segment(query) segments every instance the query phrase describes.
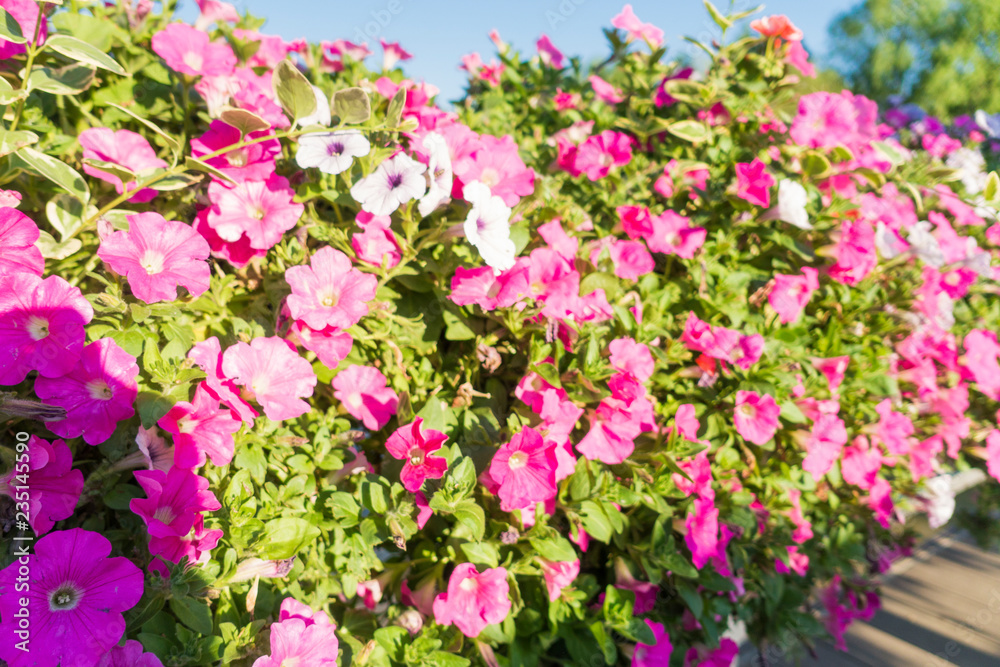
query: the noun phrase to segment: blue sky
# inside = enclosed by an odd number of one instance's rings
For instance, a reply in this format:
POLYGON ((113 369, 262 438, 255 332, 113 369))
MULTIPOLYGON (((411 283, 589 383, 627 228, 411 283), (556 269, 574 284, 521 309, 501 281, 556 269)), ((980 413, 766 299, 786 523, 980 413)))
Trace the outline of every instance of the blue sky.
MULTIPOLYGON (((601 28, 610 26, 610 18, 620 11, 625 2, 597 0, 235 0, 238 9, 269 20, 262 31, 289 39, 304 37, 311 41, 340 39, 365 40, 380 59, 379 38, 397 41, 415 57, 403 65, 410 78, 426 80, 442 89, 441 101, 458 98, 464 85, 465 73, 457 69, 462 55, 477 50, 488 60, 494 49, 486 34, 495 27, 504 39, 523 52, 534 51, 534 43, 543 32, 567 55, 579 55, 587 59, 603 55, 608 51, 601 28)), ((633 0, 632 6, 639 18, 662 28, 672 52, 694 48, 680 38, 687 35, 707 41, 719 33, 700 0, 633 0)), ((822 54, 826 48, 828 23, 839 13, 857 4, 860 0, 773 0, 765 3, 765 13, 788 15, 805 33, 807 49, 822 54)), ((190 22, 198 15, 194 0, 182 0, 181 16, 190 22)), ((737 11, 747 10, 761 3, 748 0, 734 0, 737 11)), ((716 0, 716 6, 725 11, 729 0, 716 0)))

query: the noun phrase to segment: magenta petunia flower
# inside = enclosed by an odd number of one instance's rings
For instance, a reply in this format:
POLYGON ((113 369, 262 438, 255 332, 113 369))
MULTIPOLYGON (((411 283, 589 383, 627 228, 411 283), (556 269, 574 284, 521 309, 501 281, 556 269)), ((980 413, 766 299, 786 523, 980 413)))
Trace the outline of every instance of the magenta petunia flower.
POLYGON ((480 574, 472 563, 463 563, 456 567, 450 577, 447 592, 439 594, 433 602, 433 612, 436 622, 442 625, 455 624, 462 633, 471 638, 477 637, 487 625, 500 623, 508 616, 512 605, 509 596, 509 585, 507 581, 507 570, 502 567, 487 569, 480 574))
POLYGON ((311 608, 291 598, 287 598, 281 604, 279 621, 270 626, 270 655, 260 657, 253 663, 253 667, 288 667, 295 665, 314 667, 336 667, 339 650, 339 642, 336 632, 336 626, 325 611, 314 612, 311 608))
POLYGON ((523 509, 538 502, 542 502, 554 497, 557 492, 555 477, 555 472, 558 465, 555 452, 555 443, 545 441, 537 431, 529 426, 512 437, 511 441, 501 446, 494 455, 489 468, 490 477, 499 485, 497 493, 501 500, 501 510, 508 511, 523 509))
POLYGON ((797 320, 813 294, 818 288, 818 273, 815 268, 803 267, 801 276, 776 274, 774 278, 774 284, 768 296, 768 302, 779 316, 779 320, 783 323, 791 323, 797 320))
POLYGON ((28 273, 41 276, 44 270, 44 259, 35 244, 40 235, 37 225, 28 217, 6 203, 0 210, 0 276, 15 273, 28 273))
POLYGON ((542 34, 536 44, 541 61, 547 66, 557 69, 560 69, 564 66, 565 58, 563 54, 551 41, 547 35, 542 34))
POLYGON ((172 23, 153 36, 152 41, 152 48, 166 63, 173 70, 180 73, 195 76, 221 76, 231 74, 238 63, 231 47, 223 41, 211 42, 209 34, 183 23, 172 23))
POLYGON ((663 624, 647 619, 643 619, 655 636, 655 644, 649 645, 637 642, 631 663, 632 667, 670 667, 670 658, 673 648, 669 635, 663 624))
POLYGON ((753 391, 737 391, 734 420, 737 432, 747 441, 760 445, 767 443, 774 435, 778 426, 778 419, 780 408, 773 397, 766 394, 762 396, 753 391))
MULTIPOLYGON (((118 164, 136 174, 147 170, 167 168, 169 164, 156 156, 156 152, 145 138, 138 133, 123 129, 116 131, 106 128, 88 128, 79 134, 78 138, 83 149, 83 159, 93 159, 118 164)), ((151 188, 135 191, 137 183, 133 181, 123 184, 119 177, 84 163, 83 170, 87 174, 114 185, 117 193, 134 192, 130 199, 134 203, 146 203, 156 197, 157 191, 151 188)))
POLYGON ((188 225, 178 221, 167 221, 159 213, 147 212, 128 216, 129 231, 116 231, 102 239, 97 255, 115 272, 126 277, 134 295, 146 303, 176 300, 178 285, 184 286, 194 298, 209 289, 211 274, 207 261, 210 253, 210 246, 201 235, 188 225))
POLYGON ((163 667, 162 661, 153 653, 145 653, 143 645, 138 641, 128 639, 123 646, 116 646, 101 658, 95 667, 163 667))
POLYGON ((227 465, 232 459, 234 452, 233 434, 241 429, 242 421, 231 412, 220 408, 219 399, 211 394, 203 382, 196 388, 192 404, 182 401, 175 404, 156 424, 172 435, 175 449, 174 463, 178 468, 189 469, 200 467, 209 457, 215 466, 227 465))
POLYGON ((256 250, 266 250, 277 244, 285 232, 296 226, 304 210, 304 205, 292 202, 295 194, 285 177, 273 174, 264 181, 246 181, 230 186, 214 180, 208 187, 208 196, 213 205, 207 215, 208 222, 222 240, 232 243, 239 241, 244 234, 248 239, 250 247, 256 250))
POLYGON ((112 548, 111 541, 94 532, 76 528, 47 534, 36 542, 27 575, 22 574, 25 568, 16 561, 0 572, 0 656, 11 667, 90 667, 117 644, 127 627, 121 614, 136 605, 143 594, 143 575, 140 569, 124 557, 108 558, 112 548), (17 649, 18 613, 25 597, 28 601, 27 609, 31 623, 30 653, 17 649), (21 578, 27 576, 27 587, 21 578))
POLYGON ((355 324, 369 312, 367 303, 374 299, 378 281, 375 276, 354 269, 347 255, 329 246, 324 246, 312 255, 309 266, 292 266, 285 271, 285 278, 293 291, 286 301, 292 317, 297 320, 301 320, 314 330, 329 327, 346 329, 355 324))
MULTIPOLYGON (((236 181, 256 180, 264 182, 275 170, 275 160, 281 153, 281 146, 278 140, 272 138, 204 160, 209 164, 236 181)), ((209 154, 241 142, 241 133, 238 129, 220 120, 213 120, 205 133, 191 140, 191 151, 193 156, 198 157, 209 154)), ((261 130, 247 134, 246 140, 257 140, 272 134, 272 130, 261 130)))
POLYGON ((43 279, 31 273, 18 273, 10 275, 0 275, 0 385, 11 385, 21 383, 30 371, 37 370, 41 376, 49 378, 60 377, 70 371, 78 362, 84 346, 85 336, 84 326, 93 318, 93 309, 78 287, 72 286, 61 277, 53 276, 43 279))
POLYGON ((61 439, 51 443, 32 434, 28 442, 28 471, 26 483, 16 478, 16 467, 4 475, 0 475, 0 494, 16 499, 19 492, 28 491, 29 523, 39 537, 51 530, 55 522, 72 516, 85 484, 81 470, 72 469, 72 455, 68 446, 61 439))
POLYGON ((133 405, 138 392, 137 379, 139 371, 135 358, 126 352, 111 339, 100 339, 84 347, 77 365, 66 375, 54 379, 40 377, 35 380, 35 393, 45 403, 65 408, 67 413, 64 419, 47 423, 50 431, 65 438, 82 436, 88 444, 97 445, 107 440, 114 431, 119 421, 132 417, 134 413, 133 405))
POLYGON ((770 206, 770 188, 775 185, 775 180, 766 170, 766 165, 760 160, 756 158, 750 163, 736 163, 737 180, 736 195, 749 203, 766 208, 770 206))
POLYGON ((221 506, 213 492, 209 490, 209 480, 190 471, 174 467, 166 472, 155 470, 141 470, 134 473, 135 478, 146 494, 146 498, 131 499, 129 506, 132 512, 142 518, 151 537, 162 538, 173 536, 182 537, 189 535, 202 511, 217 511, 221 506))
POLYGON ((592 181, 596 181, 607 176, 612 167, 622 166, 629 163, 632 157, 632 140, 629 136, 622 133, 610 130, 605 130, 601 134, 589 137, 579 148, 576 155, 574 166, 576 170, 585 174, 592 181))
POLYGON ((728 638, 722 638, 718 648, 710 649, 705 646, 691 647, 685 655, 684 665, 690 667, 730 667, 739 653, 739 644, 728 638))
POLYGON ((693 564, 700 570, 717 554, 719 541, 718 535, 719 531, 718 522, 719 510, 714 503, 714 498, 696 497, 685 519, 685 543, 691 551, 693 564))
POLYGON ((431 455, 439 450, 448 436, 439 431, 431 429, 422 429, 423 419, 417 416, 414 421, 397 429, 387 440, 385 446, 390 455, 405 462, 399 476, 405 489, 411 492, 419 491, 425 479, 441 479, 447 469, 447 461, 444 457, 431 455))
MULTIPOLYGON (((16 22, 20 28, 22 34, 29 43, 32 39, 38 26, 39 5, 31 0, 0 0, 0 5, 16 22)), ((0 40, 0 60, 6 60, 26 52, 26 44, 18 44, 4 40, 0 40)), ((45 42, 47 34, 47 20, 43 18, 39 32, 39 38, 37 44, 41 45, 45 42)))
POLYGON ((393 389, 387 386, 387 379, 378 369, 368 366, 351 365, 337 374, 331 382, 335 390, 334 395, 344 406, 350 415, 363 422, 366 428, 374 431, 383 428, 396 412, 399 398, 393 389))
POLYGON ((278 337, 255 338, 250 344, 239 342, 227 349, 223 356, 222 367, 225 376, 252 393, 258 403, 262 406, 267 417, 274 421, 297 418, 312 409, 304 399, 312 395, 316 382, 316 377, 310 364, 297 353, 294 346, 278 337))
POLYGON ((563 589, 573 583, 579 574, 580 560, 552 562, 539 557, 539 563, 542 571, 550 601, 554 601, 560 598, 563 589))
MULTIPOLYGON (((152 555, 157 556, 171 563, 179 563, 186 557, 188 566, 206 563, 211 557, 210 551, 215 548, 223 535, 223 531, 219 529, 209 530, 205 529, 203 515, 198 514, 195 519, 194 525, 186 537, 179 537, 175 535, 169 535, 165 537, 150 537, 149 544, 149 550, 152 555)), ((150 564, 150 569, 157 572, 166 577, 168 573, 167 567, 158 560, 154 559, 150 564)))

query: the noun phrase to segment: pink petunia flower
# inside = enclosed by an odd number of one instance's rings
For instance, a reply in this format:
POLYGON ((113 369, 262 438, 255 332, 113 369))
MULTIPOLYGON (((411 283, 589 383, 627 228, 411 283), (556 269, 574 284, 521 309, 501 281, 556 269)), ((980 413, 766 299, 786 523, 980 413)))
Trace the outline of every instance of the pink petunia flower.
POLYGON ((199 30, 205 30, 213 23, 238 23, 241 17, 233 5, 219 0, 196 0, 200 13, 193 26, 199 30))
POLYGON ((51 443, 32 434, 27 443, 28 465, 27 480, 19 479, 16 467, 0 477, 0 494, 16 500, 19 492, 28 491, 28 521, 37 536, 50 532, 55 522, 72 517, 84 486, 83 472, 72 469, 73 458, 69 448, 61 439, 51 443))
POLYGON ((776 37, 791 41, 802 41, 804 34, 784 15, 771 15, 751 22, 750 27, 766 37, 776 37))
POLYGON ((850 361, 850 356, 839 356, 831 358, 811 358, 812 365, 827 379, 829 388, 831 394, 836 394, 845 376, 847 367, 850 361))
POLYGON ((44 269, 44 259, 35 244, 40 235, 38 227, 31 219, 6 203, 0 210, 0 276, 16 273, 26 273, 41 276, 44 269))
POLYGON ((712 358, 736 365, 745 370, 751 368, 762 356, 764 345, 763 337, 759 334, 745 336, 736 331, 719 326, 713 326, 701 320, 692 312, 685 323, 681 339, 690 349, 701 352, 712 358))
POLYGON ((96 667, 163 667, 162 661, 153 653, 145 653, 143 645, 139 641, 133 640, 127 640, 123 646, 115 646, 110 652, 106 653, 96 665, 96 667))
POLYGON ((16 561, 0 572, 0 656, 10 667, 94 665, 118 643, 127 628, 122 613, 137 605, 143 593, 143 575, 140 569, 125 557, 108 558, 112 549, 112 542, 97 533, 78 528, 49 533, 35 543, 30 569, 16 561), (18 649, 19 618, 25 613, 24 608, 32 622, 30 652, 18 649))
POLYGON ((609 343, 610 363, 614 369, 624 372, 629 373, 639 381, 644 382, 651 377, 655 368, 655 364, 648 346, 626 337, 613 340, 609 343))
POLYGON ((630 4, 626 4, 620 13, 611 19, 612 26, 626 31, 626 41, 629 42, 640 39, 645 41, 654 49, 659 48, 663 42, 664 32, 652 24, 642 22, 635 14, 630 4))
POLYGON ((352 416, 362 421, 366 428, 375 431, 384 427, 396 412, 399 399, 394 390, 387 386, 387 378, 377 369, 370 366, 351 365, 341 371, 334 377, 332 384, 335 390, 334 395, 352 416))
POLYGON ((684 667, 730 667, 739 653, 739 645, 731 639, 722 637, 719 647, 713 649, 703 646, 691 647, 685 655, 684 667))
POLYGON ((846 285, 856 285, 862 280, 875 268, 877 261, 873 226, 866 220, 862 219, 855 221, 845 221, 841 226, 839 233, 840 238, 832 250, 832 255, 837 261, 829 270, 830 277, 839 282, 846 285))
MULTIPOLYGON (((986 452, 987 468, 988 474, 1000 482, 1000 430, 994 429, 987 435, 986 442, 986 452)), ((1000 421, 1000 415, 998 415, 998 421, 1000 421)))
POLYGON ((30 371, 35 370, 44 378, 58 378, 71 371, 78 361, 84 347, 85 335, 84 327, 93 318, 93 309, 80 290, 56 275, 43 279, 31 273, 17 273, 10 275, 0 275, 0 385, 13 385, 22 382, 30 371))
POLYGON ((966 376, 974 380, 978 390, 988 397, 994 400, 1000 400, 1000 344, 998 344, 996 333, 983 329, 974 329, 964 337, 963 344, 965 351, 965 361, 963 365, 966 376))
POLYGON ((799 100, 798 114, 793 122, 790 132, 791 138, 798 144, 805 147, 820 148, 832 148, 842 144, 849 148, 856 147, 867 147, 871 141, 881 138, 877 129, 878 107, 874 102, 860 95, 856 96, 846 90, 839 94, 822 91, 802 96, 799 100))
MULTIPOLYGON (((205 162, 236 181, 254 180, 265 181, 275 170, 275 161, 281 153, 281 143, 273 138, 239 148, 205 160, 205 162)), ((198 137, 191 139, 191 153, 195 157, 211 154, 230 146, 240 143, 242 136, 240 130, 220 120, 212 120, 208 130, 198 137)), ((270 130, 260 130, 246 135, 245 140, 259 140, 274 133, 270 130)))
POLYGON ((808 555, 799 552, 797 546, 786 546, 786 551, 789 563, 787 566, 780 559, 775 561, 775 571, 781 574, 788 574, 794 571, 798 575, 802 577, 807 575, 810 560, 808 555))
POLYGON ((655 269, 655 262, 652 256, 641 242, 616 239, 612 238, 608 250, 614 265, 614 275, 627 280, 637 280, 655 269))
POLYGON ((592 181, 596 181, 607 176, 612 168, 626 165, 632 160, 632 139, 627 135, 611 130, 605 130, 601 134, 589 137, 577 150, 574 166, 576 170, 584 174, 592 181))
POLYGON ((718 542, 718 523, 719 509, 715 507, 714 498, 696 497, 685 519, 685 542, 692 554, 692 560, 695 566, 699 569, 703 568, 717 552, 718 542))
POLYGON ((402 254, 398 242, 394 233, 388 225, 371 224, 364 227, 362 232, 353 234, 351 240, 351 245, 354 250, 358 261, 377 267, 393 268, 398 265, 402 258, 402 254))
POLYGON ((542 34, 536 44, 540 59, 544 65, 557 69, 563 69, 565 58, 561 51, 553 44, 547 35, 542 34))
POLYGON ((557 495, 555 472, 558 464, 555 453, 555 443, 545 441, 535 429, 526 427, 498 449, 491 462, 489 472, 492 479, 499 487, 497 493, 501 500, 501 510, 508 511, 523 509, 535 503, 545 501, 557 495))
POLYGON ((609 104, 617 104, 625 100, 625 97, 621 91, 597 75, 591 75, 588 80, 597 97, 609 104))
POLYGON ((353 268, 350 259, 343 253, 329 246, 324 246, 312 255, 309 266, 292 266, 285 271, 285 278, 293 291, 286 301, 292 317, 303 321, 310 327, 317 330, 326 327, 345 329, 357 323, 369 311, 368 304, 375 296, 378 281, 376 277, 353 268))
POLYGON ((761 396, 755 392, 739 390, 736 396, 736 406, 734 414, 734 421, 737 431, 745 440, 760 445, 767 443, 774 435, 778 426, 778 419, 780 408, 773 397, 767 394, 761 396))
POLYGON ((320 362, 329 368, 334 369, 347 357, 353 346, 353 338, 350 334, 331 327, 316 330, 309 327, 304 322, 295 321, 290 325, 286 338, 290 341, 303 347, 315 353, 320 362))
POLYGON ((296 418, 310 411, 311 407, 303 398, 311 397, 317 380, 310 364, 296 353, 294 346, 278 337, 260 337, 252 340, 250 344, 239 342, 227 349, 223 355, 221 370, 234 384, 243 386, 246 390, 252 392, 256 401, 263 407, 266 416, 274 422, 296 418))
POLYGON ((339 650, 339 640, 336 634, 336 626, 325 611, 314 612, 311 608, 292 598, 287 598, 282 602, 278 622, 270 626, 270 655, 260 657, 253 663, 253 667, 288 667, 292 665, 298 665, 314 667, 336 667, 339 650))
POLYGON ((183 538, 189 534, 202 512, 219 510, 222 506, 209 488, 209 480, 191 471, 173 467, 166 472, 155 470, 141 470, 134 473, 136 480, 146 494, 146 498, 135 498, 130 501, 129 509, 143 520, 151 537, 162 538, 173 536, 183 538))
POLYGON ((373 173, 353 185, 350 191, 352 197, 361 204, 363 210, 374 215, 389 215, 394 212, 402 205, 414 199, 418 199, 424 195, 427 187, 424 175, 427 169, 426 165, 414 160, 404 153, 400 153, 392 158, 382 162, 373 173))
POLYGON ((637 642, 630 667, 669 667, 671 654, 673 650, 670 638, 663 624, 647 619, 643 619, 654 635, 655 643, 651 645, 637 642))
POLYGON ((175 449, 174 464, 180 469, 190 469, 199 467, 205 463, 207 456, 215 466, 224 466, 232 460, 234 452, 233 434, 241 428, 243 422, 229 411, 220 409, 219 400, 210 394, 206 385, 202 382, 196 388, 192 403, 181 401, 175 404, 156 424, 172 435, 175 449))
POLYGON ((506 206, 513 207, 524 197, 532 194, 534 190, 535 172, 525 164, 519 154, 518 146, 511 135, 500 137, 483 135, 470 144, 471 151, 464 155, 453 155, 453 169, 455 181, 452 190, 453 197, 461 196, 465 186, 475 181, 479 182, 487 186, 492 194, 501 198, 506 206))
POLYGON ((775 185, 775 180, 766 170, 766 164, 756 158, 750 163, 736 163, 737 180, 736 195, 749 203, 766 208, 770 206, 770 188, 775 185))
POLYGON ((185 286, 192 297, 198 297, 210 287, 211 271, 206 261, 211 253, 209 245, 201 235, 188 225, 178 221, 167 221, 159 213, 147 212, 128 216, 129 231, 116 231, 102 238, 97 254, 115 272, 126 277, 135 296, 146 303, 176 300, 178 285, 185 286))
POLYGON ((63 420, 47 423, 49 430, 63 438, 83 437, 88 444, 97 445, 107 440, 114 431, 119 421, 132 417, 134 413, 133 405, 138 393, 137 377, 140 372, 135 359, 110 339, 101 339, 83 347, 78 364, 66 375, 56 378, 38 377, 35 382, 35 393, 45 403, 65 408, 67 413, 63 420))
MULTIPOLYGON (((158 157, 146 138, 135 132, 123 129, 116 131, 106 128, 88 128, 79 134, 78 138, 83 149, 83 159, 93 159, 118 164, 137 174, 147 170, 168 168, 169 164, 158 157)), ((83 171, 88 174, 114 185, 117 193, 133 192, 130 200, 134 203, 145 203, 156 197, 157 191, 149 187, 136 192, 136 181, 123 184, 119 177, 84 162, 83 171)))
POLYGON ((255 249, 251 247, 249 238, 245 234, 240 236, 237 241, 231 242, 225 240, 220 237, 208 222, 209 209, 201 209, 196 215, 192 226, 208 243, 213 257, 224 259, 237 268, 242 268, 255 258, 265 257, 267 253, 267 249, 255 249))
POLYGON ((208 223, 222 240, 232 243, 238 241, 244 236, 249 239, 250 248, 257 250, 266 250, 277 244, 285 232, 296 226, 304 210, 304 205, 292 202, 296 192, 289 187, 288 179, 273 173, 266 181, 245 181, 229 187, 219 181, 212 181, 207 191, 212 205, 207 215, 208 223))
POLYGON ((815 422, 805 445, 807 453, 802 465, 803 469, 811 474, 816 482, 831 469, 833 465, 840 457, 848 438, 843 420, 835 415, 822 414, 815 422))
POLYGON ((812 528, 812 523, 804 517, 801 505, 801 490, 792 488, 788 490, 788 494, 792 507, 787 516, 796 527, 792 534, 792 538, 796 543, 801 544, 813 538, 814 534, 812 528))
MULTIPOLYGON (((1 0, 0 5, 16 22, 20 28, 22 36, 30 43, 33 39, 36 29, 39 29, 38 47, 45 42, 47 35, 47 20, 43 17, 40 28, 38 24, 39 12, 39 5, 31 0, 1 0)), ((15 56, 25 53, 27 49, 26 43, 18 44, 5 40, 0 40, 0 60, 8 60, 15 56)))
POLYGON ((220 41, 212 42, 207 33, 182 23, 172 23, 152 37, 152 48, 166 63, 173 70, 180 73, 195 76, 218 76, 231 74, 236 66, 237 61, 232 49, 227 43, 220 41))
POLYGON ((442 625, 454 624, 467 637, 476 638, 487 625, 501 623, 509 614, 512 604, 509 598, 509 586, 507 580, 507 570, 502 567, 487 569, 480 574, 472 563, 462 563, 455 568, 450 577, 447 592, 439 594, 433 602, 433 612, 436 622, 442 625))
POLYGON ((650 234, 644 237, 651 251, 676 255, 684 259, 691 259, 703 245, 707 235, 706 229, 701 227, 693 227, 689 218, 668 210, 658 216, 650 216, 650 234))
POLYGON ((258 414, 240 395, 240 391, 236 384, 224 374, 222 367, 223 356, 220 343, 216 337, 212 336, 194 345, 188 354, 188 358, 192 360, 206 375, 204 382, 211 394, 227 406, 244 422, 251 426, 258 414))
POLYGON ((550 601, 554 601, 560 598, 563 589, 573 583, 579 574, 580 560, 552 562, 539 557, 539 562, 544 578, 550 601))
POLYGON ((876 447, 871 447, 866 436, 859 435, 854 440, 852 444, 844 449, 841 465, 841 473, 845 482, 863 489, 871 489, 882 466, 884 459, 880 450, 876 447))
POLYGON ((774 284, 768 295, 768 302, 779 316, 779 320, 783 323, 791 323, 797 321, 812 295, 818 288, 818 271, 810 267, 803 267, 801 276, 776 274, 774 278, 774 284))
POLYGON ((406 489, 411 492, 419 491, 425 479, 441 479, 447 469, 447 460, 440 456, 433 456, 432 452, 438 451, 447 438, 444 433, 431 429, 422 429, 423 419, 417 416, 414 421, 397 429, 388 439, 385 444, 386 449, 392 457, 405 461, 400 474, 400 479, 406 489))
MULTIPOLYGON (((165 537, 150 537, 149 544, 149 550, 151 554, 170 563, 179 564, 182 560, 187 559, 187 567, 203 564, 211 558, 211 550, 216 547, 223 534, 221 529, 207 530, 204 526, 204 519, 202 514, 197 514, 193 527, 186 537, 179 537, 175 535, 169 535, 165 537)), ((154 559, 149 566, 150 570, 158 572, 165 578, 168 574, 168 568, 158 559, 154 559)))

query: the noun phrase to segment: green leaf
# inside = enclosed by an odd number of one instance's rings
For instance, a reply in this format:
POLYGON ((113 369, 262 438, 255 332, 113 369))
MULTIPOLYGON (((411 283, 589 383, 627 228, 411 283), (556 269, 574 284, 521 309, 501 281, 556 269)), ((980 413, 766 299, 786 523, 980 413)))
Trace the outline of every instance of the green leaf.
POLYGON ((196 184, 201 181, 203 177, 184 173, 172 175, 164 178, 149 186, 152 189, 159 191, 174 191, 188 188, 196 184))
POLYGON ((64 242, 57 242, 51 235, 42 230, 39 237, 35 244, 39 249, 43 257, 47 259, 64 259, 72 255, 82 247, 82 242, 78 239, 74 238, 64 242))
POLYGON ((408 631, 400 626, 390 626, 377 629, 374 633, 374 639, 386 652, 391 659, 396 662, 404 662, 405 646, 411 643, 411 639, 408 631))
POLYGON ((16 131, 12 132, 5 130, 0 130, 0 157, 10 154, 26 146, 37 143, 38 137, 35 133, 28 131, 16 131))
POLYGON ((90 196, 89 188, 81 175, 62 161, 29 147, 25 147, 20 149, 14 154, 19 162, 23 163, 25 169, 45 178, 60 186, 85 203, 89 200, 90 196))
POLYGON ((22 98, 27 97, 29 91, 25 90, 15 90, 7 80, 1 77, 0 78, 0 104, 8 105, 22 98))
POLYGON ((390 128, 397 128, 400 124, 405 104, 407 89, 401 86, 396 92, 390 101, 388 108, 386 119, 386 126, 390 128))
POLYGON ((725 16, 708 0, 704 0, 704 5, 715 23, 724 31, 731 27, 732 25, 731 21, 725 16))
POLYGON ((472 663, 467 659, 458 655, 439 650, 436 650, 427 655, 421 665, 432 665, 435 667, 468 667, 472 663))
POLYGON ((606 543, 610 541, 612 534, 612 526, 609 518, 601 505, 594 501, 588 500, 581 503, 581 510, 584 528, 591 536, 600 541, 606 543))
POLYGON ((462 551, 471 562, 493 568, 499 566, 499 554, 497 548, 492 544, 488 542, 466 542, 461 545, 462 551))
POLYGON ((1000 176, 996 171, 992 171, 989 175, 987 181, 983 194, 987 202, 996 202, 1000 193, 1000 176))
POLYGON ((165 132, 156 125, 123 106, 113 103, 109 103, 108 105, 124 113, 142 124, 163 138, 168 147, 175 155, 181 152, 181 148, 180 143, 174 138, 165 132))
POLYGON ((818 152, 810 151, 801 158, 801 163, 803 171, 808 175, 814 177, 819 177, 829 172, 831 168, 831 162, 827 157, 818 152))
POLYGON ((879 141, 873 141, 872 146, 894 165, 898 165, 904 162, 903 156, 896 148, 885 142, 879 141))
POLYGON ((559 535, 554 535, 541 539, 530 539, 531 545, 538 554, 547 560, 555 562, 560 562, 573 561, 580 558, 572 545, 566 538, 559 535))
POLYGON ((48 37, 44 46, 78 62, 85 63, 107 70, 120 75, 125 75, 126 71, 111 57, 99 49, 84 41, 65 34, 55 34, 48 37))
POLYGON ((25 44, 27 41, 23 34, 20 26, 14 17, 5 10, 0 7, 0 36, 3 40, 17 44, 25 44))
POLYGON ((664 82, 663 86, 668 94, 680 101, 697 104, 703 102, 703 92, 708 91, 703 84, 687 79, 672 79, 664 82))
POLYGON ((273 72, 272 85, 276 96, 285 112, 293 121, 310 115, 316 111, 316 98, 311 85, 308 80, 298 69, 291 60, 286 59, 278 63, 273 72))
POLYGON ((691 120, 682 120, 666 126, 667 131, 680 138, 695 143, 701 142, 709 138, 710 134, 710 130, 703 124, 697 121, 691 120))
POLYGON ((46 204, 46 216, 51 226, 60 233, 62 241, 72 236, 82 227, 84 214, 84 207, 80 201, 64 193, 59 193, 50 199, 46 204))
POLYGON ((230 183, 236 183, 232 178, 216 168, 201 160, 192 156, 185 156, 185 167, 190 170, 197 171, 209 174, 215 178, 230 183))
POLYGON ((485 511, 472 499, 462 501, 457 507, 454 514, 459 523, 467 529, 471 537, 476 540, 481 540, 485 531, 485 511))
POLYGON ((806 423, 806 418, 799 407, 794 402, 788 401, 780 404, 780 417, 785 420, 791 423, 800 424, 806 423))
POLYGON ((169 604, 171 610, 180 621, 196 632, 203 635, 209 635, 214 631, 210 606, 199 599, 188 596, 171 598, 169 604))
POLYGON ((123 183, 127 183, 137 180, 137 175, 127 168, 115 163, 91 158, 84 158, 83 163, 120 179, 123 183))
POLYGON ((94 79, 96 71, 93 67, 85 64, 72 64, 56 69, 42 67, 34 68, 31 73, 26 83, 26 90, 36 90, 58 95, 75 95, 89 88, 94 79))
POLYGON ((259 557, 268 560, 283 560, 293 556, 320 535, 321 530, 304 519, 296 518, 282 518, 269 521, 265 524, 264 533, 257 549, 259 557))
POLYGON ((256 114, 247 110, 231 107, 226 107, 219 113, 219 119, 229 125, 239 130, 242 136, 258 131, 269 129, 272 125, 256 114))
POLYGON ((362 88, 352 87, 335 92, 333 99, 333 110, 343 123, 352 124, 358 124, 367 121, 371 116, 371 103, 368 95, 362 88))

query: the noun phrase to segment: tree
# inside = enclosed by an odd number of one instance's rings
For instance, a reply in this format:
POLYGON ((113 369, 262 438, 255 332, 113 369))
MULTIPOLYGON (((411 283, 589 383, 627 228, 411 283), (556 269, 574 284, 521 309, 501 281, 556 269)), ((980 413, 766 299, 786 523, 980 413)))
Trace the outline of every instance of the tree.
POLYGON ((832 64, 845 78, 855 91, 882 102, 897 94, 925 108, 928 112, 945 117, 974 113, 978 108, 993 112, 1000 111, 1000 79, 996 75, 1000 62, 1000 4, 995 0, 865 0, 836 18, 830 29, 832 64))

